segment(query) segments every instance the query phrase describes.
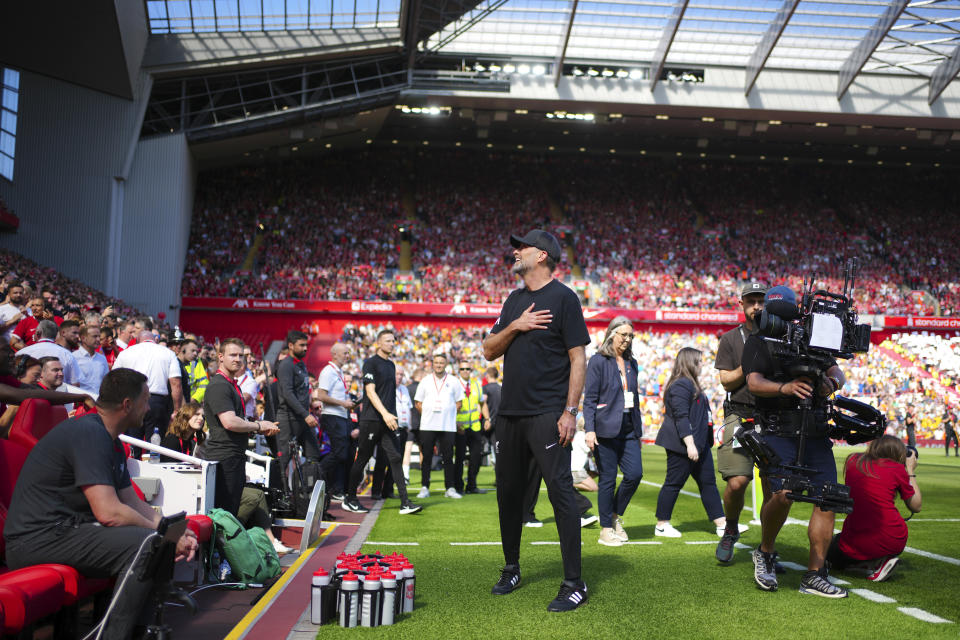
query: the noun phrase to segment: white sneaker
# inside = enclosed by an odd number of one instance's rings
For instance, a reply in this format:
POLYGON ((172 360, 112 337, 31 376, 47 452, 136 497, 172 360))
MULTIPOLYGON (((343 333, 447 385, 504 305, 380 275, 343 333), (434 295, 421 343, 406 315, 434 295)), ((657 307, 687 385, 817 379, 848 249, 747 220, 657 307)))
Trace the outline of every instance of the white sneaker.
POLYGON ((430 492, 428 487, 424 486, 422 486, 417 496, 417 498, 422 499, 431 497, 430 496, 430 492))
POLYGON ((273 546, 275 550, 278 555, 284 555, 290 553, 294 551, 294 549, 286 546, 278 539, 273 540, 273 546))
MULTIPOLYGON (((749 526, 738 522, 738 530, 740 534, 744 533, 745 531, 749 530, 749 526)), ((725 525, 716 527, 716 532, 718 536, 722 538, 725 532, 725 525)))
POLYGON ((668 522, 664 524, 655 526, 655 536, 674 538, 678 538, 682 536, 682 534, 668 522))
POLYGON ((446 490, 445 495, 446 498, 460 499, 463 497, 462 494, 458 493, 452 486, 446 490))
POLYGON ((581 528, 586 527, 598 521, 599 520, 598 516, 594 515, 583 517, 582 515, 580 519, 580 524, 581 528))

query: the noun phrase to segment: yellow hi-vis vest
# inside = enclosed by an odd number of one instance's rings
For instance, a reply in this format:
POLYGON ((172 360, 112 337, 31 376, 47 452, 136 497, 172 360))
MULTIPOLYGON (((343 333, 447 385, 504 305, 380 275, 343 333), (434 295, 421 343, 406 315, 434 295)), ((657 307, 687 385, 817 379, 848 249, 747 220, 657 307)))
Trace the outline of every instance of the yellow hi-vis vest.
POLYGON ((463 379, 458 377, 458 382, 462 387, 466 386, 470 393, 465 390, 464 397, 461 403, 461 407, 457 414, 457 425, 458 429, 480 431, 482 426, 481 423, 481 414, 480 407, 481 403, 482 389, 477 379, 471 378, 468 385, 464 385, 463 379))
POLYGON ((186 364, 191 394, 191 399, 202 404, 205 396, 205 392, 209 381, 205 367, 202 361, 198 358, 195 362, 186 364))

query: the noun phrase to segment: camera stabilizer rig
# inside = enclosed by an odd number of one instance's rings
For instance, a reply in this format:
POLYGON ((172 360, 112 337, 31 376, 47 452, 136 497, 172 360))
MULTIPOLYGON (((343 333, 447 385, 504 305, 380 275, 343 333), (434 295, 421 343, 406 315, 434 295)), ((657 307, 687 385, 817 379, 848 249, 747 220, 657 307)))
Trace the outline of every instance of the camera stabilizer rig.
MULTIPOLYGON (((820 389, 835 358, 847 359, 869 350, 870 326, 859 323, 852 296, 857 268, 856 259, 850 259, 845 266, 843 291, 839 294, 813 288, 816 275, 804 280, 801 303, 799 309, 789 300, 768 301, 761 315, 759 331, 768 346, 779 373, 788 375, 791 379, 804 378, 809 380, 815 393, 820 389)), ((793 464, 785 463, 763 440, 762 436, 750 427, 740 427, 735 436, 751 454, 759 468, 769 476, 781 478, 791 500, 811 503, 826 511, 852 513, 853 503, 846 485, 830 482, 818 484, 811 481, 817 470, 802 466, 806 439, 810 434, 823 435, 855 444, 869 441, 883 435, 887 420, 882 413, 868 404, 837 395, 825 406, 827 422, 825 431, 815 424, 813 397, 798 400, 799 424, 795 432, 798 442, 796 459, 793 464)))

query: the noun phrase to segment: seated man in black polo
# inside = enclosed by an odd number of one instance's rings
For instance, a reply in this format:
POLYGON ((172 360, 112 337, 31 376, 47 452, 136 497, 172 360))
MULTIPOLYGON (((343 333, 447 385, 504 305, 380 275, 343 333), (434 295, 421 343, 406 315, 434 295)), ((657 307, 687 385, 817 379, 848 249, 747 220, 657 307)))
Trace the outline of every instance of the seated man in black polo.
MULTIPOLYGON (((121 368, 110 371, 101 383, 96 412, 61 422, 33 447, 18 477, 4 531, 7 565, 13 569, 44 563, 57 563, 71 566, 87 577, 107 577, 121 575, 135 562, 138 569, 148 559, 149 553, 138 554, 161 520, 160 514, 136 496, 126 465, 126 457, 117 437, 131 427, 139 427, 149 407, 149 393, 144 375, 134 370, 121 368)), ((129 638, 135 625, 148 621, 142 615, 155 586, 152 577, 146 580, 129 579, 123 587, 104 630, 103 638, 129 638)), ((177 543, 176 558, 191 559, 197 547, 196 536, 188 530, 177 543)))

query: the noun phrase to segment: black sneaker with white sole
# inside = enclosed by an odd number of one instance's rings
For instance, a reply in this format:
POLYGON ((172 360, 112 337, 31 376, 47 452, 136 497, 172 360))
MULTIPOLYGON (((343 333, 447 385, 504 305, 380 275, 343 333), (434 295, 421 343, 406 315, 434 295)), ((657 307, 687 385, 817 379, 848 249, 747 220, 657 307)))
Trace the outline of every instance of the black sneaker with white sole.
POLYGON ((419 512, 424 508, 420 505, 416 504, 409 501, 405 501, 401 506, 399 512, 402 515, 411 514, 419 512))
POLYGON ((338 502, 342 503, 345 498, 345 493, 340 493, 335 492, 330 494, 330 502, 338 502))
POLYGON ((586 601, 588 597, 587 587, 582 580, 574 584, 564 581, 561 586, 557 596, 547 607, 548 612, 564 612, 574 610, 586 601))
POLYGON ((735 546, 740 537, 739 531, 733 532, 726 528, 724 533, 715 550, 715 556, 718 561, 725 564, 733 561, 735 546))
POLYGON ((514 565, 508 565, 501 569, 501 577, 490 592, 495 595, 502 595, 509 594, 518 587, 521 579, 519 566, 514 565))
POLYGON ((758 548, 752 552, 753 561, 755 568, 755 581, 760 588, 765 591, 776 591, 778 588, 778 580, 776 575, 774 554, 763 552, 758 548))
POLYGON ((370 510, 362 506, 356 498, 347 497, 343 501, 341 507, 346 511, 357 513, 368 513, 370 510))
POLYGON ((809 570, 805 572, 800 584, 799 591, 800 593, 816 595, 828 598, 844 598, 848 596, 847 590, 831 583, 827 578, 828 574, 826 568, 821 568, 819 571, 815 570, 809 570))

